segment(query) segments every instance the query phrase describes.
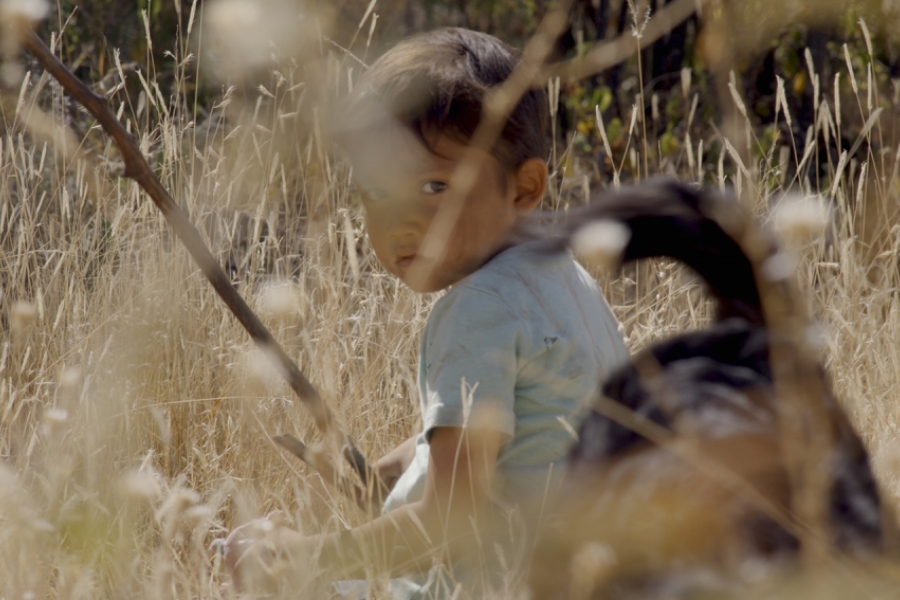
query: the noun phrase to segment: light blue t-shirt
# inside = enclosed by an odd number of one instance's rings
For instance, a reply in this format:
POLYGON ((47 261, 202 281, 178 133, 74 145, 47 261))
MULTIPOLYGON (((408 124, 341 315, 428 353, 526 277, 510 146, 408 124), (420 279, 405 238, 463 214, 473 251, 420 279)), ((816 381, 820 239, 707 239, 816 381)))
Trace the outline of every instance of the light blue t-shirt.
MULTIPOLYGON (((455 286, 436 304, 426 323, 420 350, 418 382, 424 431, 417 439, 415 457, 384 503, 384 513, 422 498, 428 465, 430 432, 437 427, 464 427, 487 406, 488 424, 506 437, 497 460, 493 499, 501 507, 517 509, 528 529, 533 529, 541 505, 558 484, 566 458, 575 441, 575 434, 601 381, 628 358, 616 320, 593 278, 568 253, 540 250, 534 242, 508 248, 455 286)), ((445 588, 433 569, 431 574, 394 581, 394 598, 448 598, 454 585, 445 588)), ((507 556, 500 559, 506 566, 516 561, 507 556)))

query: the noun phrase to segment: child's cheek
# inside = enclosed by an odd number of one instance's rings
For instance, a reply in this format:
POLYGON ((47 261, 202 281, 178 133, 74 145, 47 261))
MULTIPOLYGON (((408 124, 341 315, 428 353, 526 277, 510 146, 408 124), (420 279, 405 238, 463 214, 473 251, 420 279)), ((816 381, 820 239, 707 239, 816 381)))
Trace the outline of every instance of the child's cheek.
POLYGON ((365 232, 370 244, 374 247, 378 233, 378 226, 374 219, 370 210, 364 208, 363 215, 363 223, 365 232))

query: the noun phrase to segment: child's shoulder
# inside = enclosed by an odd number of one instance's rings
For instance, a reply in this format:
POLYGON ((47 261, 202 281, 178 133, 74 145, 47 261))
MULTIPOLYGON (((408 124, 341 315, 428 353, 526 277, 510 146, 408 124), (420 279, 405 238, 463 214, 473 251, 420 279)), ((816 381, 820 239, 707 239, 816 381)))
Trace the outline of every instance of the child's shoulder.
POLYGON ((523 243, 503 251, 454 287, 451 293, 468 294, 491 293, 518 303, 525 297, 537 295, 579 293, 587 290, 592 294, 597 292, 596 282, 587 274, 567 251, 550 251, 541 243, 523 243))
POLYGON ((532 287, 534 282, 552 281, 578 270, 578 265, 567 251, 548 250, 540 243, 524 243, 507 249, 494 257, 473 273, 455 286, 461 290, 466 289, 503 292, 509 288, 532 287))
POLYGON ((547 251, 543 245, 526 243, 508 249, 496 256, 482 267, 455 285, 435 306, 432 315, 434 320, 449 318, 456 321, 473 322, 479 320, 508 319, 522 323, 533 323, 550 318, 557 319, 573 312, 583 316, 587 314, 597 317, 604 317, 594 312, 605 310, 607 306, 596 282, 566 251, 547 251))

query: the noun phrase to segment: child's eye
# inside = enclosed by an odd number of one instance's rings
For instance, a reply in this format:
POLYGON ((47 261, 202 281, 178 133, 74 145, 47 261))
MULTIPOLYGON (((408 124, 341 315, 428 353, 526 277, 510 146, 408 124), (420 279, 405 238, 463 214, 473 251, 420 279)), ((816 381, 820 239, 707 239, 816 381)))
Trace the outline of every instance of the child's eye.
POLYGON ((428 181, 422 186, 421 191, 422 193, 431 195, 434 194, 438 194, 445 191, 449 187, 446 183, 439 181, 428 181))

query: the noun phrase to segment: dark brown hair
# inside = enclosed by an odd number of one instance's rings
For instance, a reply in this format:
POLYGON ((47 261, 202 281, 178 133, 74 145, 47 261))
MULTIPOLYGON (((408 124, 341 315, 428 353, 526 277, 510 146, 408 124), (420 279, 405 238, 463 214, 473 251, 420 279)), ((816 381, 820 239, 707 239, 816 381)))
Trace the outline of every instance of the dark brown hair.
MULTIPOLYGON (((520 57, 517 51, 491 35, 460 28, 447 28, 415 35, 399 43, 381 57, 364 73, 342 112, 345 116, 344 126, 357 127, 376 126, 379 119, 392 118, 414 131, 430 147, 429 137, 440 133, 463 143, 469 142, 481 118, 486 93, 509 77, 520 57)), ((546 95, 542 89, 533 89, 525 93, 512 112, 492 153, 505 168, 516 169, 528 158, 546 159, 549 152, 548 134, 548 109, 546 95)))

